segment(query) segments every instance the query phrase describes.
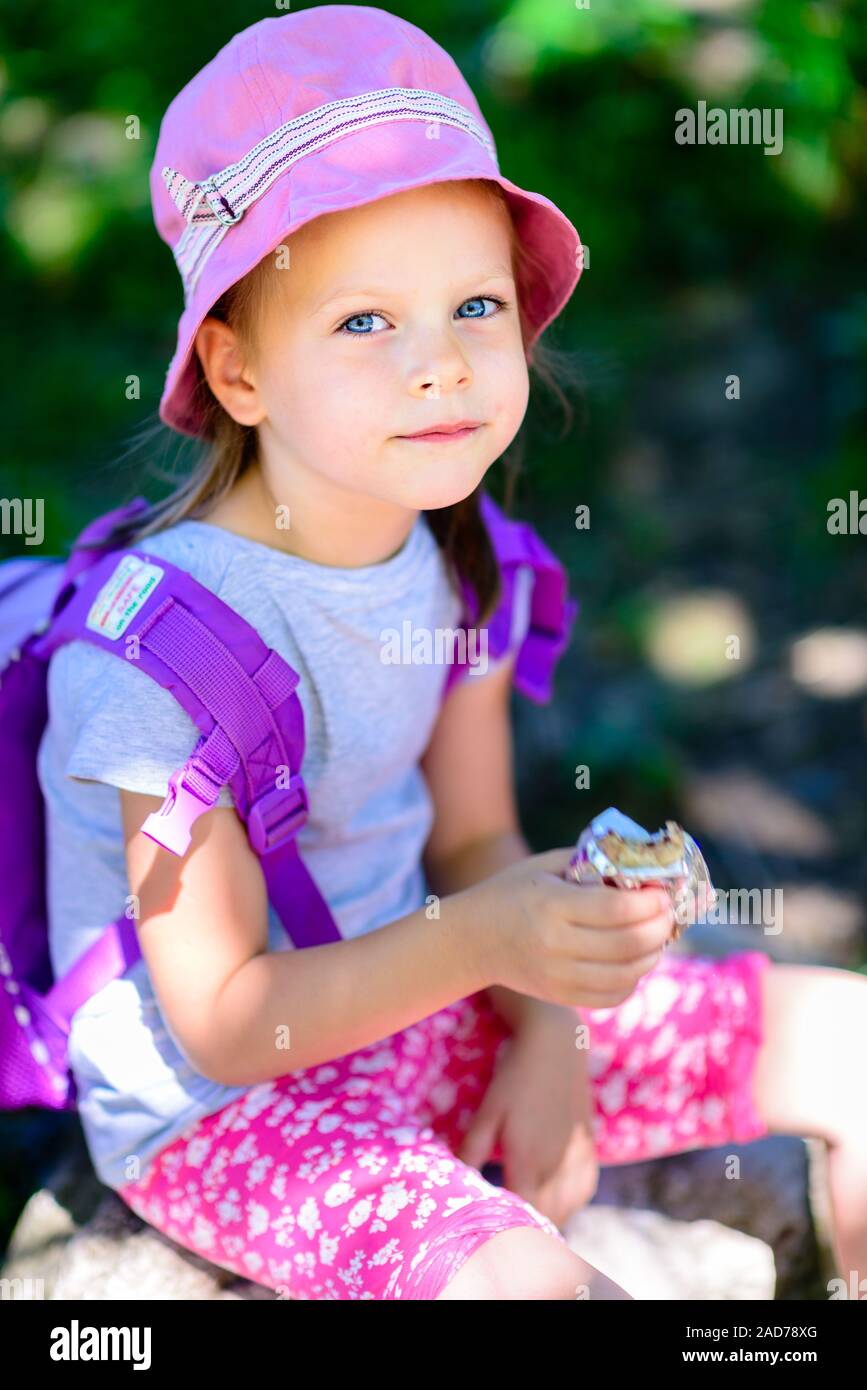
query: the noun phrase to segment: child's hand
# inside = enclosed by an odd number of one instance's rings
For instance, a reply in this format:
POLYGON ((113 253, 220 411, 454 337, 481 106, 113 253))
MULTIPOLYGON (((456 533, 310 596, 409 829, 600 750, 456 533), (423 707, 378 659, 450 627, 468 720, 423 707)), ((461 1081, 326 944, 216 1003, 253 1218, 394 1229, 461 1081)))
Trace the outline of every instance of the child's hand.
POLYGON ((523 1197, 559 1227, 590 1200, 597 1189, 599 1170, 592 1133, 593 1104, 586 1050, 574 1047, 574 1016, 517 1031, 504 1047, 484 1098, 456 1155, 479 1169, 490 1159, 499 1140, 505 1186, 523 1197))
POLYGON ((478 924, 474 939, 480 971, 491 985, 501 985, 552 1003, 593 1008, 615 1007, 628 998, 642 976, 657 964, 673 929, 675 912, 666 890, 649 887, 627 890, 599 884, 576 884, 561 877, 575 847, 571 846, 524 858, 459 894, 471 899, 472 920, 478 924))

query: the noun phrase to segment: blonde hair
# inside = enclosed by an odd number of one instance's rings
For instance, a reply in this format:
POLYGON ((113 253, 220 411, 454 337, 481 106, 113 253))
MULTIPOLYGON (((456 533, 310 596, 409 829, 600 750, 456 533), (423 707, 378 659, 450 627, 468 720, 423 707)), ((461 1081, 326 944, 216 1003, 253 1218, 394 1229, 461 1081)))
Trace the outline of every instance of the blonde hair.
MULTIPOLYGON (((151 506, 130 523, 117 528, 109 543, 131 546, 185 519, 200 518, 231 490, 257 457, 257 430, 234 420, 214 396, 194 350, 195 378, 194 403, 204 422, 204 448, 188 474, 166 497, 151 506)), ((427 522, 445 556, 450 577, 458 593, 461 579, 469 581, 478 600, 476 620, 481 626, 495 609, 501 593, 498 564, 478 507, 482 483, 472 494, 451 506, 426 512, 427 522)), ((257 330, 273 287, 273 259, 270 253, 222 295, 209 312, 232 328, 245 352, 255 352, 257 330)), ((513 271, 518 292, 518 311, 525 352, 528 335, 523 305, 529 279, 546 273, 544 263, 518 237, 503 188, 491 179, 463 180, 497 202, 505 211, 509 222, 513 271)), ((527 358, 528 372, 550 390, 558 400, 564 414, 564 435, 571 428, 574 412, 560 381, 576 382, 574 355, 537 342, 527 358)), ((506 478, 503 510, 509 513, 517 481, 523 469, 523 429, 502 456, 506 478)), ((133 449, 150 448, 168 428, 158 419, 138 433, 133 449)))

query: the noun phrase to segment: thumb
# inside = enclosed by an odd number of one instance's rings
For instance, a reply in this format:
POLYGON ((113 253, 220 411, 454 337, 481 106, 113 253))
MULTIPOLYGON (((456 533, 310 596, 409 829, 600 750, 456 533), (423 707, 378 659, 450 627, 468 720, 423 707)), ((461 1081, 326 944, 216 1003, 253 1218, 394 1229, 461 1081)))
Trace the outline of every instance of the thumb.
POLYGON ((540 869, 559 875, 563 873, 568 866, 570 860, 575 851, 575 843, 568 846, 547 851, 533 856, 533 864, 540 869))
POLYGON ((479 1169, 487 1162, 493 1150, 499 1126, 499 1115, 492 1106, 486 1109, 484 1103, 475 1116, 456 1154, 460 1161, 479 1169))

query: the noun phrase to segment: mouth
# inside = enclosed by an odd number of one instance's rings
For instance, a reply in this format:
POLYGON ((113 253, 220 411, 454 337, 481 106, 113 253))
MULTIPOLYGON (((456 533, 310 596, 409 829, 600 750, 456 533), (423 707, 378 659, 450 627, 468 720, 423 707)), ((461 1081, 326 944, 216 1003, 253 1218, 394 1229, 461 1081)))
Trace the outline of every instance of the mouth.
POLYGON ((421 443, 434 443, 443 444, 466 439, 476 434, 483 427, 481 423, 466 422, 460 423, 456 426, 436 428, 429 431, 406 435, 397 436, 397 438, 410 442, 421 443))

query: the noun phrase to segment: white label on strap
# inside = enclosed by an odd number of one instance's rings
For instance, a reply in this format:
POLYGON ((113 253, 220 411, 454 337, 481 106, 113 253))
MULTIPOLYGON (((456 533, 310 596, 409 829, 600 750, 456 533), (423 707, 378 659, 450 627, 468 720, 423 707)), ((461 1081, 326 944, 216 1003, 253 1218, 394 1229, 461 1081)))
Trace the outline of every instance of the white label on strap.
POLYGON ((120 561, 112 574, 100 590, 88 614, 85 626, 113 640, 119 638, 145 603, 166 572, 155 564, 144 561, 135 555, 127 555, 120 561))
POLYGON ((513 650, 522 644, 529 631, 532 608, 532 600, 535 584, 535 570, 530 564, 522 564, 517 567, 513 595, 513 609, 509 643, 509 649, 513 650))

